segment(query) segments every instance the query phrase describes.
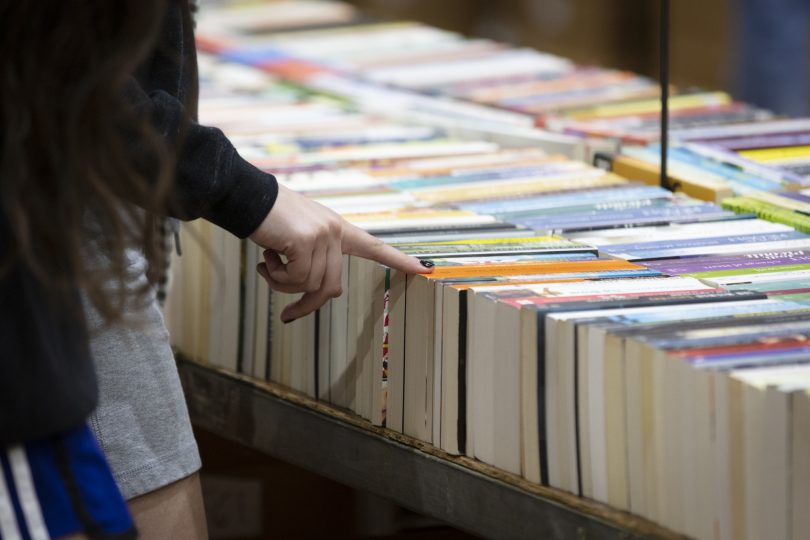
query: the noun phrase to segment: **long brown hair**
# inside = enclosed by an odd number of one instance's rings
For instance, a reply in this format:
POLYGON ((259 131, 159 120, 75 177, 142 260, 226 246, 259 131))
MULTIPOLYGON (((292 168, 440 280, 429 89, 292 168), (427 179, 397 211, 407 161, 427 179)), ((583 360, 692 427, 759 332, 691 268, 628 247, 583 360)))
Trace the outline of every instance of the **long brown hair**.
POLYGON ((0 222, 0 231, 7 229, 8 249, 0 255, 0 278, 11 265, 23 264, 46 288, 56 294, 81 288, 107 321, 119 318, 128 294, 123 285, 127 266, 124 247, 141 244, 149 261, 159 265, 162 254, 153 217, 164 205, 170 182, 167 150, 153 129, 131 109, 124 96, 132 74, 153 47, 162 22, 165 0, 16 0, 0 4, 0 222), (100 268, 86 258, 86 226, 89 219, 102 234, 96 239, 109 262, 100 268), (138 147, 138 156, 148 155, 149 167, 134 157, 133 146, 138 147), (121 200, 137 201, 144 212, 121 200))

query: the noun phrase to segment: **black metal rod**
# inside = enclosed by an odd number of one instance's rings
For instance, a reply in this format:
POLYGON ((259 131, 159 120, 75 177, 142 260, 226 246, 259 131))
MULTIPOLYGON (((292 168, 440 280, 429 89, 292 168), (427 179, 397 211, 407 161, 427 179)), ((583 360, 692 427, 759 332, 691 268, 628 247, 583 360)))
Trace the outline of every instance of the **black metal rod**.
POLYGON ((660 126, 661 130, 660 137, 660 150, 661 154, 660 171, 660 186, 671 190, 668 179, 667 167, 668 145, 668 129, 669 111, 668 107, 669 89, 669 22, 670 4, 669 0, 661 0, 660 33, 660 69, 661 105, 660 126))

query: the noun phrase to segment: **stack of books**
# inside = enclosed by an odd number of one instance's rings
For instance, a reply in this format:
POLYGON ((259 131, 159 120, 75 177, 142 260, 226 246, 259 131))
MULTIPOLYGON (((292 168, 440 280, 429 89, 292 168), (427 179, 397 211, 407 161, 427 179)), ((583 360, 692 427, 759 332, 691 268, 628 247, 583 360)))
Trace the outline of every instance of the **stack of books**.
MULTIPOLYGON (((643 144, 657 140, 659 133, 659 89, 656 82, 637 74, 593 66, 580 66, 558 56, 480 38, 467 38, 459 34, 413 22, 375 23, 357 19, 354 24, 316 25, 310 30, 279 31, 278 27, 263 28, 245 14, 246 9, 210 9, 199 25, 200 46, 211 53, 360 101, 396 100, 400 109, 427 107, 444 114, 513 125, 530 125, 583 138, 643 144), (241 17, 233 17, 233 12, 243 12, 241 17), (420 94, 434 99, 419 99, 420 94)), ((675 94, 670 100, 670 126, 674 130, 749 122, 773 118, 771 113, 732 99, 727 93, 688 90, 675 94)), ((258 21, 269 17, 273 9, 254 8, 250 11, 258 21)))
POLYGON ((291 19, 297 31, 267 35, 259 7, 232 15, 218 32, 203 13, 200 25, 206 47, 218 56, 201 56, 201 122, 220 126, 246 157, 290 188, 308 195, 401 251, 435 263, 431 275, 405 275, 363 258, 343 257, 343 294, 311 315, 284 325, 279 314, 297 296, 272 292, 254 270, 262 250, 200 221, 185 228, 166 318, 176 347, 189 356, 288 387, 455 454, 470 456, 535 482, 605 502, 698 538, 805 537, 810 525, 802 510, 810 499, 810 380, 807 365, 810 324, 810 246, 802 151, 805 121, 771 120, 770 115, 713 93, 683 94, 672 101, 685 120, 677 126, 670 170, 679 194, 657 187, 654 86, 631 74, 576 66, 562 59, 412 24, 357 24, 357 13, 336 9, 305 31, 306 7, 291 19), (533 123, 581 135, 646 143, 624 149, 609 160, 613 173, 572 159, 566 139, 536 135, 533 123), (495 131, 446 120, 451 115, 503 125, 495 131), (382 114, 368 103, 383 96, 385 107, 415 112, 406 121, 401 114, 382 114), (785 217, 750 201, 796 214, 785 217))
MULTIPOLYGON (((808 168, 810 153, 807 143, 810 137, 810 119, 780 119, 713 127, 676 130, 670 134, 675 143, 669 153, 669 181, 685 193, 699 198, 721 202, 727 208, 742 212, 750 212, 771 220, 786 224, 803 231, 810 231, 810 198, 808 168)), ((626 178, 641 178, 654 183, 658 178, 660 148, 655 143, 645 147, 625 146, 617 156, 602 156, 601 164, 626 178)))

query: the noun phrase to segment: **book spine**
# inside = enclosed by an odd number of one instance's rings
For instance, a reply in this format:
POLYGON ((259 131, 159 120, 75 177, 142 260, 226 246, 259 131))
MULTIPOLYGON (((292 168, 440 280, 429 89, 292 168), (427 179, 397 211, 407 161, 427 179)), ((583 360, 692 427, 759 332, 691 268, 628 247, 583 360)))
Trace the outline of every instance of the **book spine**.
POLYGON ((806 233, 810 233, 810 216, 805 215, 791 210, 784 209, 765 203, 748 198, 742 197, 725 199, 722 203, 724 208, 740 213, 753 213, 759 217, 766 220, 789 225, 799 231, 806 233))

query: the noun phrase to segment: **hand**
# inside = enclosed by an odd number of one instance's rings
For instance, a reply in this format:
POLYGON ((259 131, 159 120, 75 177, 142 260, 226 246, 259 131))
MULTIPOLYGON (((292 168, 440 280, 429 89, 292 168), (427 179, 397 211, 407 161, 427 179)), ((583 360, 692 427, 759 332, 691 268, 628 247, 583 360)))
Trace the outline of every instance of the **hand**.
POLYGON ((265 249, 263 262, 256 268, 273 290, 288 293, 305 293, 298 301, 288 306, 281 314, 282 320, 286 323, 313 312, 330 299, 341 295, 342 255, 348 254, 374 260, 392 268, 408 273, 428 273, 432 270, 423 266, 418 259, 406 255, 346 221, 333 211, 283 186, 279 186, 279 192, 275 205, 258 228, 250 235, 250 239, 265 249), (286 257, 286 264, 280 257, 286 257))

